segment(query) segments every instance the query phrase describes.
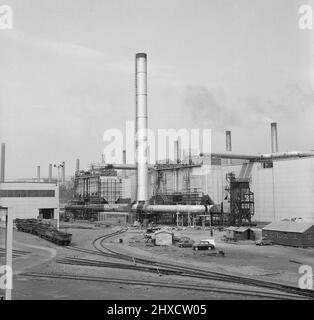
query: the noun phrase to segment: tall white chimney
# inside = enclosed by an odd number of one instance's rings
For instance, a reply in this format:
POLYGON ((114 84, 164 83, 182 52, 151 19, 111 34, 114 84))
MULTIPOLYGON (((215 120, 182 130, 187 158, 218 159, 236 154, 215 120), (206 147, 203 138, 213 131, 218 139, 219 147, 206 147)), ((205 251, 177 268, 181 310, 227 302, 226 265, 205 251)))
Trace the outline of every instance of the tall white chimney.
POLYGON ((2 143, 1 146, 1 169, 0 182, 4 182, 5 180, 5 143, 2 143))
POLYGON ((135 59, 135 78, 136 100, 136 113, 135 136, 136 157, 137 175, 137 202, 146 202, 148 199, 148 194, 147 190, 148 186, 148 177, 147 154, 147 128, 148 124, 147 107, 147 57, 146 53, 137 53, 135 59))
POLYGON ((277 128, 277 124, 276 122, 272 122, 271 125, 271 152, 274 153, 278 152, 278 137, 277 128))

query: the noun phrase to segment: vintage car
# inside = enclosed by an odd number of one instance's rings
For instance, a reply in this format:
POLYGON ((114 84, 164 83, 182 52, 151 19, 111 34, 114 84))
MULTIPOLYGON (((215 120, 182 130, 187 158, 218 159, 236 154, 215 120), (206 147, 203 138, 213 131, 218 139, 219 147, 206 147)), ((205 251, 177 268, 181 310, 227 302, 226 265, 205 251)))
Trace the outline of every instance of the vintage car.
POLYGON ((272 245, 273 245, 273 243, 270 239, 264 238, 261 239, 256 241, 255 244, 259 246, 272 245))
POLYGON ((215 248, 215 241, 212 239, 208 239, 206 240, 202 240, 198 243, 194 243, 192 246, 192 249, 196 251, 199 250, 214 250, 215 248))
POLYGON ((178 243, 178 246, 181 248, 188 247, 192 247, 194 243, 194 240, 192 240, 188 237, 181 237, 178 243))

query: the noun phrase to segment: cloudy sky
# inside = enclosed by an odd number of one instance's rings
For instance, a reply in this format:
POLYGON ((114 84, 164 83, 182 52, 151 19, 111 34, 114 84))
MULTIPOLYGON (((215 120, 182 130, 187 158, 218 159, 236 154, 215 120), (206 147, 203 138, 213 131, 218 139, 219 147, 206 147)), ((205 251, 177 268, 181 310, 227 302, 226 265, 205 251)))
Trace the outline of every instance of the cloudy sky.
POLYGON ((36 165, 42 166, 42 176, 48 176, 48 163, 67 162, 67 175, 73 174, 76 158, 80 158, 82 167, 100 160, 105 144, 102 139, 105 130, 112 128, 124 129, 126 120, 134 120, 134 53, 139 52, 148 52, 149 125, 152 129, 163 128, 211 128, 213 132, 213 151, 225 151, 224 130, 232 130, 233 151, 247 153, 270 152, 270 121, 278 121, 279 150, 314 150, 314 75, 314 30, 300 30, 298 26, 300 5, 313 2, 305 0, 100 0, 27 0, 19 1, 1 0, 0 4, 12 5, 14 13, 14 25, 12 30, 0 30, 0 140, 7 143, 7 178, 22 178, 36 176, 36 165))

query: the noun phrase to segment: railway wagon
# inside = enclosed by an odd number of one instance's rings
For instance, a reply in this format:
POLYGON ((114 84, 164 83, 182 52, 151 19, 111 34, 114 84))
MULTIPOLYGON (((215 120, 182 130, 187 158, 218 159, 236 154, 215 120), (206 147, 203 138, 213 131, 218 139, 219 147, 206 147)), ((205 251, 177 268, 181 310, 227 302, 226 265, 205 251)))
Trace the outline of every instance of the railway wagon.
POLYGON ((47 224, 41 222, 35 219, 16 219, 16 226, 19 231, 28 232, 43 238, 59 245, 69 245, 71 242, 72 238, 72 234, 67 233, 59 230, 47 224))

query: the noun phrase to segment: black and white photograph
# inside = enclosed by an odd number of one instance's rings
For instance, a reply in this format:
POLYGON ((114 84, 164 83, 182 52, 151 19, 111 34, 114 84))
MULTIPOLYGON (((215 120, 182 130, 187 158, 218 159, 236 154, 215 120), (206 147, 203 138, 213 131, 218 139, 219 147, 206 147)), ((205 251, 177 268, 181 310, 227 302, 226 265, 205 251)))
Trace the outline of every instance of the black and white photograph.
POLYGON ((185 316, 209 317, 217 301, 244 300, 313 301, 314 234, 314 0, 0 0, 0 301, 0 309, 12 300, 55 301, 93 301, 101 305, 101 319, 185 316))

